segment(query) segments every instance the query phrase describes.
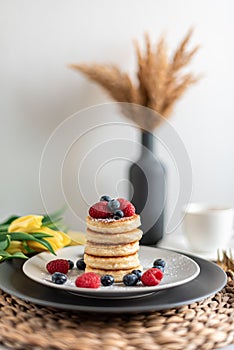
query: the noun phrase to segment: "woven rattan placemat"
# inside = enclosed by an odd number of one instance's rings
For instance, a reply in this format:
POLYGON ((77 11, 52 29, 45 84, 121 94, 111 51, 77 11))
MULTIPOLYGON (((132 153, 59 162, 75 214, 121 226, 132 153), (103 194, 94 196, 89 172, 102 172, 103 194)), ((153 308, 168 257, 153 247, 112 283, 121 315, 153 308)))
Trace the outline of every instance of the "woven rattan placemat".
POLYGON ((52 350, 135 350, 182 349, 191 350, 198 349, 205 350, 219 348, 234 342, 234 281, 229 281, 225 288, 214 296, 203 301, 179 308, 149 313, 114 315, 71 312, 39 306, 24 301, 0 291, 0 343, 10 348, 26 350, 37 350, 41 349, 52 350))

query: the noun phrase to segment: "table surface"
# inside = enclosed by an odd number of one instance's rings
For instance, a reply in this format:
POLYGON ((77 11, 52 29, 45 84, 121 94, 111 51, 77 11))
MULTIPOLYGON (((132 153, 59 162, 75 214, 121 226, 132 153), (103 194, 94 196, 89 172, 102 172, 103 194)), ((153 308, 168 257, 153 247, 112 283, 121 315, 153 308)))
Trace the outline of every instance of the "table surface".
MULTIPOLYGON (((195 251, 189 247, 188 243, 182 232, 177 232, 166 235, 163 239, 158 245, 159 247, 164 248, 170 249, 177 250, 181 252, 188 253, 210 260, 216 260, 217 258, 217 251, 205 252, 195 251)), ((234 344, 230 345, 219 349, 223 350, 234 350, 234 344)), ((234 249, 234 236, 231 241, 229 243, 229 247, 233 247, 234 249)))
MULTIPOLYGON (((221 349, 218 350, 234 350, 234 345, 230 345, 230 346, 225 347, 221 349)), ((0 345, 0 350, 11 350, 9 348, 5 347, 0 345)))

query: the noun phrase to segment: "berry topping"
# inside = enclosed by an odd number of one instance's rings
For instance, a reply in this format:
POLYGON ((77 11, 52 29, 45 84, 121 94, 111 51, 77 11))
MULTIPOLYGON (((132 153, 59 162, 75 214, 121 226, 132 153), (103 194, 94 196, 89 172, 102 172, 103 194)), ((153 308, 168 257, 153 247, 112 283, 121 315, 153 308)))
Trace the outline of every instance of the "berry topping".
POLYGON ((76 265, 79 270, 85 270, 86 266, 86 265, 83 258, 78 260, 77 259, 76 265))
POLYGON ((69 269, 69 264, 68 260, 62 259, 55 259, 57 260, 53 260, 48 263, 47 263, 46 267, 49 273, 52 274, 56 272, 60 272, 64 274, 68 274, 67 273, 69 269))
POLYGON ((147 286, 155 286, 159 284, 163 276, 163 272, 160 269, 156 268, 152 268, 144 272, 141 278, 142 283, 147 286))
POLYGON ((104 195, 100 198, 100 202, 96 203, 92 206, 91 206, 89 210, 89 214, 92 218, 97 219, 106 219, 110 218, 116 220, 118 220, 123 217, 129 217, 134 215, 135 213, 135 208, 132 203, 123 198, 113 199, 112 200, 110 196, 104 195))
POLYGON ((69 270, 73 269, 74 265, 74 262, 69 259, 68 260, 69 266, 69 270))
POLYGON ((136 285, 138 281, 138 277, 137 275, 133 273, 128 273, 130 274, 126 274, 123 278, 123 283, 127 286, 134 286, 136 285))
POLYGON ((112 199, 112 200, 108 202, 108 209, 112 212, 114 213, 120 206, 120 204, 118 200, 114 199, 112 199))
POLYGON ((125 217, 129 217, 134 215, 135 213, 135 208, 132 203, 123 198, 118 198, 118 200, 120 204, 120 210, 123 211, 125 217))
POLYGON ((111 216, 111 212, 108 207, 109 202, 103 201, 96 203, 92 206, 91 206, 89 210, 89 214, 92 218, 101 219, 107 218, 111 216))
POLYGON ((104 201, 108 202, 111 201, 111 197, 107 195, 103 195, 100 199, 100 201, 104 201))
POLYGON ((141 270, 134 270, 133 269, 132 274, 134 274, 138 277, 138 281, 140 281, 141 280, 142 272, 141 270))
POLYGON ((101 284, 104 286, 111 286, 114 282, 114 277, 111 275, 103 275, 101 278, 101 284))
POLYGON ((100 276, 93 272, 88 272, 86 273, 81 274, 83 275, 78 276, 75 282, 76 286, 82 288, 99 288, 101 284, 100 276))
POLYGON ((64 274, 60 272, 56 272, 52 274, 52 282, 56 284, 63 284, 67 281, 67 277, 66 274, 64 274))
POLYGON ((162 259, 156 259, 153 264, 154 267, 159 267, 160 266, 164 268, 166 264, 164 260, 162 259))
POLYGON ((114 219, 118 219, 117 220, 123 217, 124 215, 123 211, 121 210, 115 210, 114 213, 114 219))

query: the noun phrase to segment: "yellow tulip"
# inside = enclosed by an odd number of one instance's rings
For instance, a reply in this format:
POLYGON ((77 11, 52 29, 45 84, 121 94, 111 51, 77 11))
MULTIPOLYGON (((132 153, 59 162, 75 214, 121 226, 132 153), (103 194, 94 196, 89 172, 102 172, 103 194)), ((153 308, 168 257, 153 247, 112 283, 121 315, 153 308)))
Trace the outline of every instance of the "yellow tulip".
MULTIPOLYGON (((54 237, 49 237, 43 238, 50 243, 52 247, 55 251, 65 246, 69 245, 71 241, 70 237, 63 232, 61 231, 55 231, 47 227, 43 226, 39 230, 35 230, 31 231, 31 233, 35 233, 37 232, 49 234, 54 237)), ((34 241, 28 241, 28 246, 32 249, 36 250, 37 251, 45 251, 48 249, 39 243, 34 241)))
POLYGON ((63 244, 64 246, 68 246, 71 242, 72 240, 70 236, 65 233, 61 231, 59 231, 62 236, 63 240, 63 244))
POLYGON ((8 229, 8 232, 25 232, 29 233, 36 229, 40 229, 42 225, 43 216, 35 215, 27 215, 29 216, 24 216, 17 219, 13 221, 10 225, 8 229))
POLYGON ((26 253, 28 252, 24 249, 23 244, 21 241, 11 241, 10 245, 9 246, 6 251, 10 254, 15 254, 13 253, 20 252, 26 253))
MULTIPOLYGON (((61 231, 57 231, 53 230, 48 227, 42 225, 43 216, 35 215, 27 215, 29 216, 24 216, 17 219, 12 222, 9 227, 8 230, 9 233, 14 232, 35 233, 39 232, 48 234, 53 237, 45 237, 44 239, 49 242, 54 250, 55 251, 68 245, 71 243, 71 239, 68 235, 61 231)), ((16 241, 12 241, 9 247, 8 246, 9 252, 13 253, 17 251, 23 251, 23 246, 21 242, 16 241)), ((48 249, 41 244, 37 242, 29 240, 27 242, 29 247, 37 251, 44 251, 48 249)))

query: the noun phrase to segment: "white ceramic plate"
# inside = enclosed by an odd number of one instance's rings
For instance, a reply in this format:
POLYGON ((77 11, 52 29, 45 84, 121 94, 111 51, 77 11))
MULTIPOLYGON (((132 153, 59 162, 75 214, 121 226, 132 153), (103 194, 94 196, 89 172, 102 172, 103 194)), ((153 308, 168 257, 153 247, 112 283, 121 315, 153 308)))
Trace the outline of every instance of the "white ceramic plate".
POLYGON ((102 286, 97 289, 81 288, 75 287, 75 280, 78 275, 84 272, 79 270, 75 267, 67 273, 68 279, 66 283, 62 285, 54 284, 51 280, 51 276, 46 269, 46 264, 51 260, 58 258, 71 259, 74 263, 76 267, 76 261, 83 256, 84 250, 84 246, 71 246, 59 250, 56 257, 50 253, 46 252, 41 253, 34 256, 25 262, 23 266, 23 271, 29 278, 43 285, 89 297, 106 298, 118 298, 139 297, 164 289, 175 287, 186 283, 197 277, 200 271, 199 265, 192 259, 182 254, 162 249, 141 246, 139 253, 139 258, 144 270, 152 267, 154 260, 160 258, 166 261, 166 265, 164 275, 159 285, 151 287, 140 285, 128 287, 121 283, 117 283, 111 286, 107 287, 102 286))

